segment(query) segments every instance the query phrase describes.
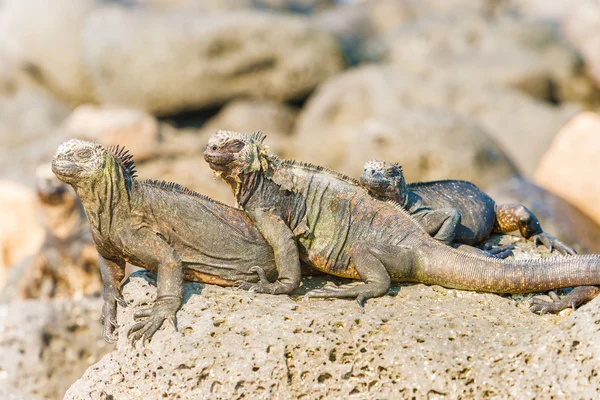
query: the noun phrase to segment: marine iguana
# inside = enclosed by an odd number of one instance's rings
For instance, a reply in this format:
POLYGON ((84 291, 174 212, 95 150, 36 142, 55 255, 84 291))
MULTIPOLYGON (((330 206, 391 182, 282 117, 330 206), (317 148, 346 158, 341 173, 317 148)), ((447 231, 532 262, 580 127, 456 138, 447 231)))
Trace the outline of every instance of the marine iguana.
POLYGON ((103 297, 104 340, 113 343, 116 320, 117 303, 126 306, 121 294, 120 286, 126 262, 158 273, 157 282, 158 296, 153 306, 135 313, 134 318, 140 320, 129 329, 128 334, 132 341, 150 339, 166 319, 175 324, 175 315, 182 302, 182 279, 231 287, 236 280, 258 279, 252 267, 262 265, 261 274, 277 276, 273 251, 243 211, 228 206, 174 183, 150 180, 137 180, 132 156, 121 147, 105 147, 99 144, 74 139, 61 144, 52 160, 52 170, 59 179, 71 185, 81 200, 92 231, 92 236, 99 254, 100 270, 104 286, 103 297))
POLYGON ((523 237, 537 244, 542 243, 551 250, 555 248, 562 254, 576 254, 575 250, 542 230, 541 225, 533 213, 521 204, 509 204, 497 205, 492 198, 470 182, 459 180, 445 180, 426 182, 406 183, 400 164, 371 159, 365 164, 363 173, 358 180, 372 195, 394 201, 407 210, 424 229, 436 239, 448 244, 453 242, 471 245, 481 244, 493 233, 508 233, 519 230, 523 237))
MULTIPOLYGON (((501 293, 526 293, 575 286, 600 284, 600 255, 585 255, 522 260, 496 259, 460 251, 435 240, 399 204, 374 198, 354 179, 323 167, 294 161, 282 161, 277 156, 269 155, 261 131, 251 135, 228 131, 218 131, 209 138, 204 155, 211 168, 229 184, 240 206, 245 210, 274 250, 279 278, 271 283, 259 268, 260 283, 240 281, 235 284, 243 289, 272 294, 289 294, 300 285, 300 260, 326 273, 337 276, 364 280, 362 285, 327 286, 307 293, 305 297, 336 298, 354 297, 361 306, 366 299, 385 295, 393 282, 418 282, 459 289, 501 293)), ((583 286, 572 291, 559 304, 540 301, 532 303, 532 311, 554 311, 588 300, 597 293, 597 289, 583 286)))
POLYGON ((81 203, 70 187, 56 178, 51 171, 50 165, 45 164, 38 167, 36 171, 36 191, 46 233, 43 245, 32 261, 31 265, 21 271, 15 282, 18 297, 22 299, 64 297, 75 297, 100 293, 102 285, 99 273, 98 254, 94 245, 81 203))

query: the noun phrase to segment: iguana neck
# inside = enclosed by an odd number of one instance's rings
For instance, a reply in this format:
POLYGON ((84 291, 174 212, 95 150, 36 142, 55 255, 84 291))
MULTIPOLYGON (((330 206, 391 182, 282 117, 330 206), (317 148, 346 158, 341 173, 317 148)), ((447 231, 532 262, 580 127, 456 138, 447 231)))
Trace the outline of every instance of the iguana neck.
POLYGON ((91 226, 96 230, 102 234, 107 234, 111 229, 115 221, 113 217, 121 212, 129 213, 131 209, 131 193, 135 185, 134 179, 124 173, 117 161, 108 159, 104 174, 101 178, 92 180, 86 185, 76 186, 75 191, 81 200, 85 210, 86 215, 91 226))
POLYGON ((229 181, 232 186, 237 202, 243 208, 251 206, 253 195, 260 192, 262 206, 271 202, 276 202, 278 198, 277 193, 279 190, 278 186, 270 179, 276 169, 279 165, 279 160, 276 158, 272 159, 265 156, 258 156, 262 158, 258 164, 258 170, 239 173, 235 182, 229 181))
POLYGON ((409 204, 409 192, 405 179, 402 177, 399 181, 396 187, 398 199, 398 201, 403 208, 407 208, 409 204))

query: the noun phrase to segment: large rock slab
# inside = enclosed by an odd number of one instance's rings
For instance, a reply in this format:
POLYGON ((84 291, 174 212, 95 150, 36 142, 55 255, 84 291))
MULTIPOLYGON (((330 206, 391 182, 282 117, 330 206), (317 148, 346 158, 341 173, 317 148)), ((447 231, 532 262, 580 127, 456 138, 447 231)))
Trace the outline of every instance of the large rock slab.
MULTIPOLYGON (((362 124, 366 120, 382 114, 393 114, 407 108, 418 108, 450 110, 477 121, 515 163, 523 174, 531 176, 539 160, 549 146, 553 137, 569 118, 579 110, 571 105, 556 107, 535 100, 515 90, 484 85, 480 83, 472 84, 449 77, 443 78, 434 74, 428 77, 403 73, 390 65, 361 67, 342 73, 323 84, 310 98, 300 115, 296 127, 296 135, 302 142, 315 143, 323 141, 338 128, 362 124)), ((327 155, 329 148, 322 147, 308 152, 314 162, 337 168, 339 164, 335 158, 327 155)), ((422 146, 427 146, 427 141, 423 139, 422 146)))
POLYGON ((87 20, 82 39, 86 69, 89 73, 97 102, 143 109, 154 113, 165 114, 224 103, 231 98, 241 96, 282 100, 298 98, 306 95, 318 84, 342 69, 342 58, 336 42, 329 34, 315 30, 308 22, 299 17, 253 12, 208 13, 200 11, 171 11, 157 12, 145 9, 130 9, 115 6, 97 10, 87 20))
MULTIPOLYGON (((594 371, 600 368, 598 329, 594 322, 600 313, 598 299, 572 314, 570 309, 561 316, 538 316, 531 313, 515 298, 418 285, 395 285, 388 296, 370 300, 363 310, 350 300, 315 300, 301 303, 298 297, 259 295, 206 285, 187 283, 185 287, 185 302, 178 314, 178 333, 170 326, 163 327, 146 347, 131 347, 124 336, 135 310, 153 301, 157 292, 147 275, 137 273, 123 288, 129 305, 118 313, 119 324, 117 349, 90 368, 67 392, 65 400, 106 398, 131 399, 154 397, 190 399, 203 398, 335 398, 410 397, 445 396, 449 398, 509 397, 544 398, 553 396, 590 397, 600 384, 600 379, 594 371)), ((323 283, 322 278, 304 278, 300 294, 323 283)), ((534 257, 530 245, 520 242, 517 257, 534 257)))
POLYGON ((4 391, 17 390, 38 399, 53 399, 62 398, 66 390, 84 371, 88 366, 96 362, 115 347, 106 343, 102 340, 102 326, 99 320, 103 301, 99 298, 93 299, 85 298, 78 301, 68 300, 55 300, 48 302, 28 301, 0 306, 0 386, 5 387, 4 391))
POLYGON ((600 168, 600 161, 597 157, 600 153, 600 115, 593 113, 583 113, 572 119, 558 134, 554 139, 550 148, 541 160, 535 174, 535 182, 541 186, 567 200, 576 206, 600 224, 600 186, 598 172, 600 168))

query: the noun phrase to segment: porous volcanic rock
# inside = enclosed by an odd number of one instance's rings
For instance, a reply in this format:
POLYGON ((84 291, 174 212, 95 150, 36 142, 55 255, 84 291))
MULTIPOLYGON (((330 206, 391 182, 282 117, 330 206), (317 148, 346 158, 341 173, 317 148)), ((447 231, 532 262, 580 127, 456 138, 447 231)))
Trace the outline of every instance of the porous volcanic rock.
MULTIPOLYGON (((596 372, 600 367, 598 326, 593 322, 600 318, 599 299, 571 314, 571 309, 558 316, 537 316, 527 311, 521 295, 513 297, 445 289, 438 286, 412 285, 395 285, 387 296, 369 300, 363 310, 350 300, 313 300, 303 303, 298 296, 330 278, 304 278, 302 288, 293 297, 260 295, 207 285, 186 283, 184 304, 178 314, 178 333, 169 325, 160 329, 150 344, 131 347, 124 335, 133 321, 133 312, 155 300, 156 292, 149 274, 137 272, 123 288, 129 306, 118 311, 119 337, 116 350, 88 369, 84 376, 70 388, 65 397, 69 400, 115 398, 126 400, 153 397, 186 399, 207 398, 223 399, 236 398, 364 398, 382 397, 399 398, 471 398, 496 397, 545 398, 553 396, 594 397, 600 381, 596 372)), ((548 256, 542 248, 536 251, 520 238, 505 236, 501 241, 518 241, 517 258, 548 256)))

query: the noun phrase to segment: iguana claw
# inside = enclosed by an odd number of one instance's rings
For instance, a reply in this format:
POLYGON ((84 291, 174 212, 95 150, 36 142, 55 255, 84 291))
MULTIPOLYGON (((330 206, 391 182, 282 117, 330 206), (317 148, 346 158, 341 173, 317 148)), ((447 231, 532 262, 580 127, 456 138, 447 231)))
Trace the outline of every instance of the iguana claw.
POLYGON ((269 294, 290 294, 295 289, 294 285, 279 281, 272 282, 263 282, 255 283, 243 281, 236 281, 235 285, 237 288, 251 292, 269 294))
POLYGON ((571 247, 565 244, 553 236, 548 234, 544 232, 530 236, 529 240, 533 241, 534 245, 537 246, 541 244, 545 245, 551 253, 555 249, 559 252, 564 255, 573 255, 577 254, 575 250, 571 247))
POLYGON ((114 300, 118 303, 118 305, 124 308, 127 307, 127 303, 122 295, 123 294, 113 294, 112 296, 114 300))
POLYGON ((127 333, 127 337, 130 339, 130 343, 133 347, 136 341, 141 339, 144 344, 148 339, 149 341, 166 320, 170 321, 176 330, 177 330, 175 318, 175 314, 180 304, 180 300, 172 298, 162 299, 158 298, 153 307, 140 310, 134 313, 134 320, 144 319, 131 326, 127 333))

